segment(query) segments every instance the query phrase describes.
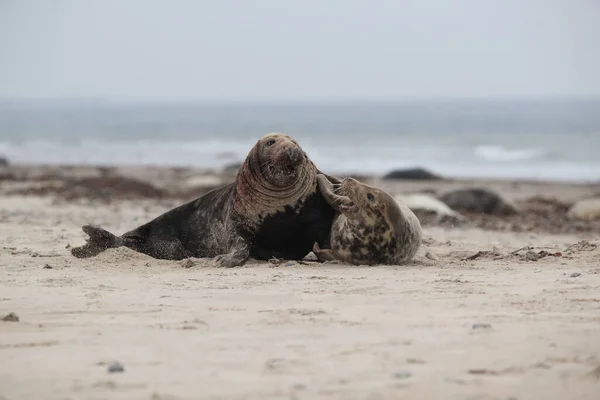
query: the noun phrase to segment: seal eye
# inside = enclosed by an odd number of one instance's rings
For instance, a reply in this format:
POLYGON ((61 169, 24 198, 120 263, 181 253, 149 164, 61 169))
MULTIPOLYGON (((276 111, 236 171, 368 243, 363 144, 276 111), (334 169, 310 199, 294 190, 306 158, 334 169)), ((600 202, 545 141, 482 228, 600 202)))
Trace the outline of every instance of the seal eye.
POLYGON ((272 140, 269 140, 266 144, 267 147, 271 147, 274 143, 275 145, 275 140, 271 139, 272 140))
POLYGON ((374 195, 370 193, 369 194, 368 192, 367 197, 369 201, 374 201, 375 199, 374 195))

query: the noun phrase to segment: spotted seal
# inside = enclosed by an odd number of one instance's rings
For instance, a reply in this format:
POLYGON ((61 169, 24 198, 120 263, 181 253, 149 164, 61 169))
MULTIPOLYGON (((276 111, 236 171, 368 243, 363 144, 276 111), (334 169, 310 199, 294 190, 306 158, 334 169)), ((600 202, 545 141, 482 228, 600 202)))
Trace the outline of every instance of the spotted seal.
POLYGON ((346 178, 338 185, 334 185, 326 176, 319 174, 317 180, 320 189, 327 202, 338 211, 331 228, 330 249, 322 249, 317 242, 313 247, 313 252, 320 261, 337 260, 357 265, 373 265, 377 264, 398 265, 409 261, 419 249, 422 237, 422 230, 419 220, 411 210, 382 189, 364 184, 352 178, 346 178))
MULTIPOLYGON (((315 241, 324 246, 328 246, 329 235, 335 211, 326 201, 318 187, 317 176, 320 172, 293 138, 283 133, 272 133, 262 137, 252 148, 237 173, 235 181, 213 190, 194 200, 173 209, 121 236, 117 236, 99 227, 87 225, 81 229, 90 236, 85 245, 73 248, 71 252, 75 257, 82 258, 94 256, 109 248, 124 246, 159 259, 179 260, 190 257, 214 257, 218 266, 227 267, 239 266, 249 258, 266 260, 274 257, 291 260, 301 259, 310 252, 315 241)), ((329 176, 332 181, 339 181, 329 176)))

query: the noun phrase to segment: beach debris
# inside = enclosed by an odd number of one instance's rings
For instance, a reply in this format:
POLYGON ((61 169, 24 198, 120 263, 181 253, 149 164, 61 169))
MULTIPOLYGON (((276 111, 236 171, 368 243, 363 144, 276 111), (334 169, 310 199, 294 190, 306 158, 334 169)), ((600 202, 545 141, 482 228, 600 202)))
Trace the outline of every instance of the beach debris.
POLYGON ((159 199, 164 198, 168 195, 165 190, 157 188, 150 184, 139 180, 122 176, 108 176, 106 177, 90 177, 65 179, 61 181, 53 180, 34 187, 29 187, 22 189, 17 189, 9 192, 9 194, 18 195, 34 195, 39 196, 50 195, 54 195, 64 200, 71 201, 81 199, 87 199, 101 201, 107 203, 117 200, 127 199, 146 198, 159 199))
POLYGON ((542 215, 550 217, 558 213, 561 214, 566 214, 571 206, 570 204, 562 202, 557 199, 553 197, 534 196, 527 199, 525 203, 528 213, 534 213, 541 216, 542 215))
POLYGON ((47 264, 46 263, 43 267, 43 269, 53 269, 53 267, 51 265, 47 264))
POLYGON ((393 170, 384 175, 381 179, 413 180, 442 180, 442 177, 423 168, 417 167, 416 168, 412 168, 393 170))
POLYGON ((570 275, 571 278, 575 278, 581 276, 581 273, 577 272, 575 272, 570 275))
POLYGON ((498 253, 495 251, 478 251, 478 252, 470 256, 463 258, 463 261, 469 261, 474 260, 480 258, 486 258, 501 259, 503 258, 502 254, 498 253))
POLYGON ((472 329, 490 329, 492 328, 491 324, 485 323, 475 323, 472 325, 472 329))
POLYGON ((496 193, 486 189, 480 188, 467 188, 449 191, 436 197, 441 201, 452 209, 461 212, 470 212, 501 216, 505 216, 517 214, 518 210, 516 206, 496 193))
POLYGON ((271 264, 272 264, 277 267, 281 266, 285 261, 285 260, 280 258, 274 257, 273 257, 267 261, 271 264))
POLYGON ((13 311, 2 318, 2 321, 9 322, 19 322, 19 318, 13 311))
POLYGON ((569 218, 587 221, 592 221, 600 219, 600 198, 590 198, 584 199, 578 201, 568 210, 567 215, 569 218))
POLYGON ((515 256, 519 258, 524 261, 537 261, 543 258, 548 257, 561 257, 563 253, 559 252, 549 252, 545 250, 541 250, 538 252, 533 251, 534 247, 530 246, 525 246, 521 248, 514 251, 510 253, 511 256, 515 256))
POLYGON ((593 251, 597 249, 598 245, 590 242, 586 240, 582 240, 582 241, 576 243, 572 245, 571 245, 565 249, 565 253, 569 253, 568 254, 576 252, 585 251, 593 251))
POLYGON ((425 254, 425 257, 431 260, 437 260, 437 259, 431 252, 427 251, 425 254))
POLYGON ((195 264, 190 258, 184 259, 186 260, 181 261, 180 266, 184 268, 188 269, 194 266, 195 264))
POLYGON ((117 362, 114 362, 109 364, 107 369, 108 373, 121 373, 125 371, 125 369, 123 365, 121 363, 117 362))
POLYGON ((407 379, 411 377, 412 375, 413 374, 409 371, 405 370, 400 370, 393 373, 393 377, 397 379, 407 379))
POLYGON ((13 181, 17 180, 17 177, 13 173, 0 170, 0 181, 13 181))
POLYGON ((516 257, 523 261, 537 261, 546 257, 562 257, 562 252, 549 252, 545 250, 535 251, 533 247, 529 246, 525 246, 507 254, 500 253, 498 249, 494 247, 491 251, 479 251, 476 253, 462 258, 463 261, 469 261, 481 258, 491 258, 495 260, 503 259, 509 257, 516 257))
POLYGON ((479 368, 475 369, 470 369, 467 371, 469 374, 476 375, 498 375, 498 373, 499 372, 488 369, 482 368, 479 368))
POLYGON ((272 358, 265 361, 265 369, 272 371, 275 371, 282 370, 286 369, 286 365, 288 362, 286 359, 282 358, 272 358))

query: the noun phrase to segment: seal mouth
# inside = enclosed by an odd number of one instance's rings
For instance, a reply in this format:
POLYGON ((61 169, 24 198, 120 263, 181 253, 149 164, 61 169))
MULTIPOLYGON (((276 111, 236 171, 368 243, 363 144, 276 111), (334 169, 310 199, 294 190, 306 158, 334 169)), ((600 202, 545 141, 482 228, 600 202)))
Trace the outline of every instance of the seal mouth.
POLYGON ((341 183, 339 184, 333 184, 333 192, 342 198, 346 198, 343 200, 339 199, 340 203, 338 207, 340 212, 348 214, 358 211, 358 207, 348 196, 347 190, 344 190, 343 184, 341 183))
POLYGON ((340 211, 347 213, 352 213, 358 210, 358 208, 352 201, 351 203, 345 204, 341 204, 339 207, 340 211))
POLYGON ((297 169, 295 166, 289 165, 277 166, 273 165, 269 165, 268 168, 269 173, 273 176, 278 175, 291 176, 295 174, 297 169))

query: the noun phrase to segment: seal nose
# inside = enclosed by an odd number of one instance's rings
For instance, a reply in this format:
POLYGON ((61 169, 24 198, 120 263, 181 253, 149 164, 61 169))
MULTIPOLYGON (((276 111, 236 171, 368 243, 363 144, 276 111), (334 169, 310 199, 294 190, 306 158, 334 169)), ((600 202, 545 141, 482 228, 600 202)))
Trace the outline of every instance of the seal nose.
POLYGON ((300 161, 302 155, 299 149, 292 147, 290 147, 286 146, 284 150, 284 154, 291 164, 294 164, 300 161))

